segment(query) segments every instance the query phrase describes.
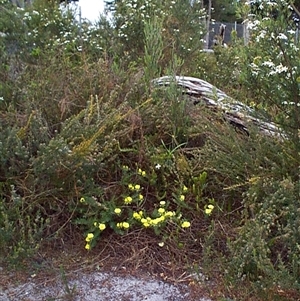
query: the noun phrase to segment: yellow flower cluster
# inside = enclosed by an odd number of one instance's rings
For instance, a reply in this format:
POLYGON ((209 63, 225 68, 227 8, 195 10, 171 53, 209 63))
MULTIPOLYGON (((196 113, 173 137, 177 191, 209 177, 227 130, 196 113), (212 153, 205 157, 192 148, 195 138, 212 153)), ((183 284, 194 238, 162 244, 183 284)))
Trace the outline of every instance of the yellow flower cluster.
POLYGON ((205 210, 205 214, 207 215, 211 215, 212 212, 214 208, 214 205, 210 204, 206 206, 205 210))
POLYGON ((133 218, 137 220, 140 220, 143 216, 143 211, 138 211, 140 212, 134 212, 133 214, 133 218))
POLYGON ((100 231, 102 231, 106 229, 106 225, 104 223, 100 223, 94 222, 94 226, 99 228, 100 231))
POLYGON ((159 208, 158 211, 161 216, 156 218, 146 217, 145 218, 142 211, 136 212, 133 213, 133 218, 140 221, 143 226, 143 227, 147 228, 152 226, 156 226, 163 222, 167 219, 171 217, 175 216, 175 212, 169 211, 165 212, 165 209, 163 208, 159 208))
POLYGON ((117 225, 117 228, 123 229, 122 228, 124 229, 128 229, 130 226, 128 222, 119 222, 121 223, 117 223, 116 227, 117 225))
POLYGON ((131 204, 133 199, 131 198, 133 197, 128 196, 126 198, 125 196, 124 203, 127 204, 131 204))
POLYGON ((142 217, 141 221, 144 227, 146 228, 150 226, 156 226, 160 223, 164 222, 166 218, 164 217, 166 216, 160 216, 160 217, 153 219, 149 218, 151 217, 143 218, 142 217))
POLYGON ((88 233, 85 239, 86 243, 87 242, 85 246, 85 249, 90 250, 91 246, 90 245, 91 240, 94 238, 94 234, 92 233, 88 233))
POLYGON ((146 172, 139 168, 138 170, 138 174, 142 175, 144 178, 146 176, 146 172))
POLYGON ((128 184, 128 188, 133 191, 139 191, 141 187, 139 184, 134 184, 136 185, 132 184, 128 184))
POLYGON ((92 233, 88 233, 86 239, 85 238, 86 242, 90 242, 94 237, 94 234, 92 233))

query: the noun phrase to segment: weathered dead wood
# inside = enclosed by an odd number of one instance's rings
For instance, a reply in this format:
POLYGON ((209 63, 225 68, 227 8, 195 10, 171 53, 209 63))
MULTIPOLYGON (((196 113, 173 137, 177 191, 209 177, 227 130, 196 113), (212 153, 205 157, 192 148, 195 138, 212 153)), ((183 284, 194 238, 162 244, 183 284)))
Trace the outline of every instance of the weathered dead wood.
POLYGON ((257 117, 257 112, 252 108, 228 96, 226 93, 207 82, 198 78, 182 76, 166 76, 157 78, 152 81, 154 87, 165 87, 173 85, 182 89, 182 93, 188 96, 189 98, 195 105, 199 103, 204 104, 212 109, 221 111, 225 120, 235 127, 243 131, 249 136, 249 127, 254 126, 263 134, 275 137, 282 139, 284 136, 283 130, 279 126, 272 122, 267 121, 257 117))

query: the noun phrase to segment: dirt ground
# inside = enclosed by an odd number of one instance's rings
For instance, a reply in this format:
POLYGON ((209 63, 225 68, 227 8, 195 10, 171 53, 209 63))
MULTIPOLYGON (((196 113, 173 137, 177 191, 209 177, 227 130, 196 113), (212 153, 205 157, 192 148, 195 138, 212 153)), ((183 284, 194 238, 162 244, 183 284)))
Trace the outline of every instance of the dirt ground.
POLYGON ((49 300, 100 301, 105 300, 136 301, 161 301, 166 300, 178 301, 185 300, 210 301, 210 299, 201 296, 195 297, 191 297, 190 288, 186 285, 175 285, 149 277, 147 278, 143 277, 121 276, 116 273, 93 272, 89 274, 81 273, 72 276, 72 280, 66 282, 62 279, 54 282, 47 283, 47 281, 37 281, 30 279, 24 283, 9 287, 0 294, 0 301, 44 301, 49 300))
POLYGON ((19 263, 17 267, 12 269, 0 264, 0 301, 55 301, 59 300, 76 301, 96 301, 107 300, 130 301, 211 301, 211 294, 214 284, 202 274, 200 268, 197 272, 188 269, 188 265, 183 260, 176 248, 169 246, 160 247, 156 238, 134 233, 129 237, 117 238, 110 235, 92 250, 88 252, 84 249, 84 239, 81 244, 73 240, 64 241, 46 246, 31 258, 19 263))

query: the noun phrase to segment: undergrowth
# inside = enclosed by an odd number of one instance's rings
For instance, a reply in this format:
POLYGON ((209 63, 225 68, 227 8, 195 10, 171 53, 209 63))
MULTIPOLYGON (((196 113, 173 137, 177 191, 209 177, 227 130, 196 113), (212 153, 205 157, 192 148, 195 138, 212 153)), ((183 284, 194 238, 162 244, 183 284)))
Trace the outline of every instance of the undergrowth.
MULTIPOLYGON (((193 53, 198 66, 183 61, 182 50, 163 44, 171 38, 168 30, 166 38, 163 22, 153 18, 144 23, 144 35, 150 38, 142 41, 144 52, 139 48, 140 58, 128 62, 130 48, 123 52, 121 42, 110 25, 102 20, 99 24, 99 31, 111 32, 113 42, 108 42, 109 38, 96 43, 97 31, 87 25, 82 35, 94 42, 86 44, 77 39, 77 27, 64 19, 59 32, 54 23, 62 17, 56 8, 45 17, 42 11, 55 4, 39 2, 37 6, 28 9, 28 13, 43 18, 52 19, 55 30, 49 28, 48 37, 51 44, 35 44, 35 39, 39 39, 39 31, 28 39, 20 32, 22 38, 16 45, 16 31, 0 37, 1 64, 0 109, 0 242, 1 262, 17 263, 36 252, 43 244, 76 232, 81 234, 82 240, 78 243, 87 250, 101 244, 102 237, 113 232, 123 236, 138 230, 154 234, 161 249, 171 243, 186 253, 182 255, 188 262, 201 264, 208 275, 221 277, 229 288, 234 284, 252 283, 251 288, 263 295, 267 290, 272 296, 281 290, 299 292, 300 263, 299 234, 299 139, 295 133, 299 128, 298 117, 280 103, 281 94, 271 91, 269 85, 259 82, 243 67, 258 50, 251 45, 247 48, 238 41, 229 49, 217 48, 215 54, 193 53), (151 78, 166 74, 175 75, 180 70, 185 70, 185 75, 193 75, 209 81, 258 110, 269 109, 267 117, 281 122, 283 111, 289 113, 289 119, 282 122, 286 137, 277 138, 265 136, 252 128, 249 137, 237 131, 223 120, 222 114, 200 105, 195 106, 174 86, 156 89, 151 85, 151 78), (258 90, 267 97, 262 104, 258 103, 258 90), (75 44, 64 42, 63 30, 75 44), (212 267, 213 258, 218 258, 221 267, 212 267), (272 102, 268 102, 268 94, 272 92, 272 102)), ((9 23, 18 24, 18 17, 9 13, 0 23, 3 32, 9 23)), ((26 16, 27 31, 39 20, 26 16)), ((235 298, 240 292, 234 289, 227 297, 235 298)), ((250 295, 250 290, 244 293, 243 298, 250 295)), ((7 3, 7 10, 14 10, 7 3)))

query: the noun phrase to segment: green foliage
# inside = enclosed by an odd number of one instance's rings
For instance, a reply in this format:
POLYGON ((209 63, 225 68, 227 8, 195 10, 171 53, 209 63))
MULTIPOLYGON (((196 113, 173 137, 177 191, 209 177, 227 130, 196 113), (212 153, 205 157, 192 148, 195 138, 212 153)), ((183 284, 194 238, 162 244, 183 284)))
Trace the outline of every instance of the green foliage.
POLYGON ((159 19, 154 17, 151 21, 145 23, 145 27, 144 31, 145 37, 145 53, 144 57, 145 69, 145 81, 150 84, 152 79, 160 76, 161 72, 159 65, 159 61, 163 58, 162 51, 163 53, 162 27, 162 23, 159 19))
POLYGON ((289 178, 284 177, 281 179, 267 178, 259 180, 251 186, 247 193, 245 200, 245 206, 250 209, 245 212, 245 218, 247 221, 235 243, 235 250, 239 250, 239 254, 235 253, 236 259, 234 263, 240 276, 244 275, 256 279, 263 275, 267 281, 277 281, 279 286, 289 285, 292 283, 299 289, 299 282, 294 280, 299 279, 299 265, 300 261, 299 254, 299 211, 296 197, 299 192, 299 183, 295 183, 289 178), (276 278, 276 271, 281 275, 289 275, 288 278, 280 277, 276 278), (239 264, 236 260, 242 260, 239 264))
POLYGON ((117 36, 116 40, 119 41, 122 52, 118 54, 122 57, 124 53, 131 60, 139 60, 143 55, 145 47, 144 41, 148 40, 147 32, 145 32, 145 25, 151 20, 155 18, 162 21, 162 29, 164 48, 164 61, 160 62, 163 67, 168 65, 172 55, 175 54, 182 59, 184 58, 190 65, 192 59, 199 51, 202 47, 202 43, 201 39, 204 34, 202 18, 204 17, 204 11, 201 7, 201 1, 193 1, 193 3, 185 0, 179 1, 173 1, 169 0, 164 2, 158 1, 135 1, 130 0, 126 1, 119 1, 115 3, 114 19, 117 36))
POLYGON ((0 206, 0 249, 2 256, 0 259, 2 263, 5 257, 6 258, 6 262, 19 267, 19 261, 26 258, 34 253, 39 248, 42 238, 42 234, 49 221, 43 218, 42 213, 33 205, 26 203, 22 197, 18 193, 13 184, 9 187, 3 187, 8 184, 1 182, 0 191, 1 195, 0 206), (10 195, 10 202, 7 202, 6 195, 3 194, 4 191, 9 191, 10 195))
POLYGON ((212 0, 214 1, 209 0, 204 0, 203 3, 206 8, 208 8, 209 2, 210 1, 211 1, 212 5, 212 19, 216 20, 220 22, 229 22, 233 23, 233 22, 237 21, 236 13, 236 9, 240 1, 234 0, 235 1, 229 0, 212 0))
MULTIPOLYGON (((101 237, 113 231, 121 235, 137 230, 157 234, 161 247, 171 241, 195 261, 204 260, 202 266, 209 267, 213 258, 226 258, 226 263, 216 272, 221 275, 225 268, 231 283, 242 284, 249 281, 271 290, 275 287, 299 289, 299 161, 299 79, 298 64, 299 48, 293 32, 286 30, 286 21, 279 16, 276 20, 261 20, 252 31, 252 41, 247 47, 236 38, 230 48, 216 48, 214 54, 200 52, 203 14, 198 1, 147 2, 121 1, 117 3, 113 22, 115 27, 103 17, 94 27, 84 23, 80 31, 71 13, 63 14, 55 4, 37 0, 33 7, 20 11, 5 3, 5 15, 0 21, 0 50, 1 54, 0 77, 0 251, 15 261, 36 250, 42 241, 59 237, 76 230, 82 234, 82 247, 88 249, 101 242, 101 237), (246 137, 224 122, 221 111, 214 111, 202 105, 194 106, 174 84, 154 89, 151 84, 152 79, 162 74, 177 75, 183 74, 207 80, 232 96, 254 107, 267 118, 277 121, 284 130, 284 136, 275 138, 265 136, 250 127, 250 137, 246 137)), ((212 274, 216 269, 207 268, 212 274)))
MULTIPOLYGON (((168 177, 169 168, 172 168, 173 164, 162 171, 161 167, 158 163, 154 166, 149 165, 147 171, 138 168, 134 171, 130 169, 126 164, 117 168, 122 171, 121 177, 118 183, 113 187, 107 187, 105 193, 94 195, 85 195, 80 200, 80 206, 76 210, 81 215, 75 222, 84 226, 87 231, 86 242, 86 249, 89 249, 96 244, 97 240, 101 233, 108 227, 121 235, 139 228, 149 229, 153 229, 156 235, 160 235, 164 228, 168 225, 178 230, 190 227, 190 224, 182 215, 183 208, 190 208, 185 199, 188 188, 179 183, 177 187, 172 187, 175 191, 171 191, 166 178, 161 183, 161 177, 168 177), (119 191, 118 195, 111 193, 112 189, 119 191)), ((173 176, 170 173, 169 177, 173 176)))
MULTIPOLYGON (((250 59, 249 63, 251 67, 248 71, 244 70, 245 84, 250 83, 253 93, 262 105, 267 105, 269 109, 274 111, 276 120, 280 123, 291 137, 292 140, 296 147, 299 148, 299 136, 298 132, 299 126, 299 112, 300 108, 299 101, 299 82, 298 78, 299 62, 295 59, 299 54, 299 41, 295 40, 295 33, 293 21, 287 21, 286 16, 288 13, 288 7, 281 7, 281 3, 274 3, 274 8, 279 9, 277 19, 270 19, 264 18, 255 23, 252 30, 252 39, 257 43, 252 43, 247 50, 250 59)), ((265 3, 265 11, 272 9, 265 3)))

